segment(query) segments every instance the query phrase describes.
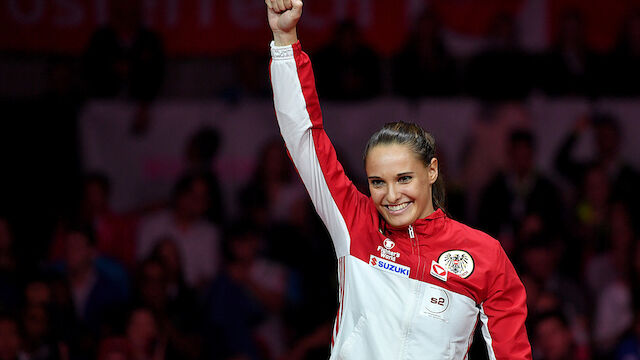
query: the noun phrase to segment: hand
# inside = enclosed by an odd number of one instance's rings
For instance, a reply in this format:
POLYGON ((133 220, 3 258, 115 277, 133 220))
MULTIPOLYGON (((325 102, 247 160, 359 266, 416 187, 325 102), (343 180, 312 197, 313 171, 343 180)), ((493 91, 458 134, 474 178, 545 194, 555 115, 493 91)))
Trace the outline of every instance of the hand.
POLYGON ((267 7, 269 25, 273 33, 275 45, 280 46, 290 45, 297 42, 296 26, 301 16, 303 3, 302 0, 265 0, 267 7))

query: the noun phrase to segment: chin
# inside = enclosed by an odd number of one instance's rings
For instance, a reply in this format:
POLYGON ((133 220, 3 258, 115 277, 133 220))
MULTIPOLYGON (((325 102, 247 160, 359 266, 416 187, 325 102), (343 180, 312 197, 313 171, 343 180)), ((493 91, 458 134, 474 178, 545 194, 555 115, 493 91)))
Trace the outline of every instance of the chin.
POLYGON ((416 219, 408 218, 392 218, 388 216, 385 216, 385 221, 391 226, 395 228, 399 228, 406 227, 412 224, 415 220, 416 219))

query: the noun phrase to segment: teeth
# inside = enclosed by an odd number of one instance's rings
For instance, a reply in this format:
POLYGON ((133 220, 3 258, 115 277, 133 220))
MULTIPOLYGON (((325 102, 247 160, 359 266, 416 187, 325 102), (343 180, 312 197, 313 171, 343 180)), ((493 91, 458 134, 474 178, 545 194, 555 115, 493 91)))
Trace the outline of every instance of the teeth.
POLYGON ((404 204, 394 205, 387 205, 388 209, 392 211, 399 211, 404 209, 405 208, 410 204, 408 203, 402 203, 404 204))

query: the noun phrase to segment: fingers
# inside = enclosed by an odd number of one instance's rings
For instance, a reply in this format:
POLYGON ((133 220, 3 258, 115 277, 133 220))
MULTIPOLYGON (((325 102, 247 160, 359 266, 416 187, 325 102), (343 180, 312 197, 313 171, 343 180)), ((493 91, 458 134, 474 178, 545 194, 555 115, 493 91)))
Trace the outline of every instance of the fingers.
POLYGON ((271 0, 265 0, 265 3, 268 8, 268 9, 273 10, 272 3, 271 5, 271 0))
POLYGON ((277 8, 276 8, 278 12, 282 12, 288 9, 285 7, 284 0, 276 0, 276 2, 277 8))
POLYGON ((292 12, 295 13, 296 16, 301 16, 303 4, 302 0, 291 0, 292 6, 292 12))

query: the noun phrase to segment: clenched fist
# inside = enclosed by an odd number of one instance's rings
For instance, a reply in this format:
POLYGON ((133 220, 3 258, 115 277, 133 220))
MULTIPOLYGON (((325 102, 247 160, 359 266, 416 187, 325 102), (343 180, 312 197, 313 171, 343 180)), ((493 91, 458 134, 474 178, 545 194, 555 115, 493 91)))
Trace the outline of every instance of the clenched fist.
POLYGON ((273 33, 275 45, 280 46, 289 45, 295 43, 297 40, 296 26, 301 16, 303 4, 301 0, 265 0, 267 7, 269 25, 273 33))

